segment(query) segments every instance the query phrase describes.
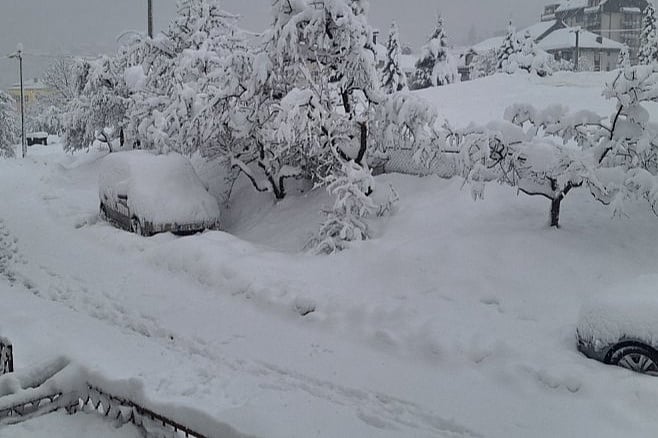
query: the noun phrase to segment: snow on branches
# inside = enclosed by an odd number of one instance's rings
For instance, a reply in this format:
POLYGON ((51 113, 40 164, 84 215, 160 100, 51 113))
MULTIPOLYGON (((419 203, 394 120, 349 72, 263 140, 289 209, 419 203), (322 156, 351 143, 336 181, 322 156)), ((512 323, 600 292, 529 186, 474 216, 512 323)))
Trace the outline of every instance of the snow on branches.
POLYGON ((416 69, 411 80, 410 87, 415 90, 444 85, 454 83, 459 81, 458 67, 456 58, 449 51, 442 15, 438 14, 437 21, 435 30, 425 46, 421 47, 421 53, 416 65, 416 69))
POLYGON ((16 104, 13 98, 8 94, 0 90, 0 158, 9 158, 14 157, 15 153, 14 148, 17 138, 18 127, 16 109, 16 104))

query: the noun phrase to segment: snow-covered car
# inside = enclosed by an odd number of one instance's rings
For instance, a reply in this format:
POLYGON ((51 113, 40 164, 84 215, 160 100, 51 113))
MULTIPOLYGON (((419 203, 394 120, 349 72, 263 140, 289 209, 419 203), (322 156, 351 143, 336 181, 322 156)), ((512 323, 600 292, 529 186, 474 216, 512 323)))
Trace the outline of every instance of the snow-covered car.
POLYGON ((104 158, 101 164, 99 180, 100 216, 115 226, 145 236, 163 232, 171 232, 177 234, 191 234, 208 229, 218 229, 220 225, 220 211, 217 201, 208 191, 198 176, 189 160, 176 153, 157 155, 144 151, 129 151, 113 153, 104 158))
POLYGON ((654 285, 643 293, 628 294, 628 290, 587 303, 582 308, 577 328, 578 349, 588 357, 607 364, 620 366, 636 372, 658 376, 658 287, 654 285))

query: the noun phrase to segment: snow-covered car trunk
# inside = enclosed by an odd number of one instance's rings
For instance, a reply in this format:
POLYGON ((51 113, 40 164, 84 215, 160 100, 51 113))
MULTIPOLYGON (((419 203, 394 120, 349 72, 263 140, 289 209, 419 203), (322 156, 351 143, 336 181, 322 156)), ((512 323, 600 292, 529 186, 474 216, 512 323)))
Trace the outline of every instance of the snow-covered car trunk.
POLYGON ((206 229, 219 227, 220 213, 216 199, 210 195, 189 161, 184 157, 178 154, 155 155, 145 151, 118 152, 107 156, 102 162, 99 179, 99 193, 101 204, 101 213, 105 215, 109 221, 123 228, 146 235, 169 231, 176 233, 192 233, 206 229))

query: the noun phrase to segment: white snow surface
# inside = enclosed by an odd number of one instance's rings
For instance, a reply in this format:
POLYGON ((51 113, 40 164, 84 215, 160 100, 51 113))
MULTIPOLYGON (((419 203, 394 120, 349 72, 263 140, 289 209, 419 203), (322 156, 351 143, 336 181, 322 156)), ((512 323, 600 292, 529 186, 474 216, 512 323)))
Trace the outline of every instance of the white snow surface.
MULTIPOLYGON (((372 221, 374 238, 330 257, 314 257, 300 250, 322 221, 319 211, 331 201, 322 190, 291 195, 277 204, 241 180, 229 205, 222 208, 225 230, 180 238, 165 234, 148 239, 118 230, 97 219, 97 182, 104 150, 66 155, 56 146, 34 146, 26 160, 0 160, 0 282, 1 334, 13 340, 18 370, 63 354, 110 380, 139 379, 149 400, 198 409, 245 434, 268 438, 323 437, 440 437, 545 438, 586 436, 609 437, 655 437, 658 430, 658 380, 589 360, 576 350, 575 335, 580 307, 611 285, 622 285, 642 275, 658 273, 658 222, 644 203, 628 204, 629 218, 612 219, 610 211, 576 190, 563 201, 561 230, 548 229, 548 201, 519 195, 507 187, 489 186, 485 199, 475 204, 461 181, 398 175, 377 176, 377 185, 393 184, 401 198, 394 216, 372 221)), ((503 75, 417 92, 436 104, 438 112, 458 128, 502 119, 506 106, 527 102, 540 109, 558 103, 610 116, 615 104, 600 96, 607 74, 559 73, 543 79, 527 75, 503 75)), ((198 166, 198 174, 218 196, 224 188, 222 174, 210 164, 198 166)))
POLYGON ((158 224, 176 223, 181 224, 213 224, 219 220, 220 215, 218 203, 208 192, 197 175, 189 160, 179 154, 174 153, 155 155, 145 151, 129 151, 111 154, 102 160, 98 182, 100 199, 106 196, 110 199, 116 199, 118 195, 127 195, 130 211, 141 219, 158 224))
POLYGON ((116 427, 114 423, 94 414, 78 414, 72 417, 63 412, 56 412, 33 420, 15 425, 0 428, 0 438, 85 438, 89 437, 100 438, 138 438, 142 436, 137 428, 131 425, 116 427))

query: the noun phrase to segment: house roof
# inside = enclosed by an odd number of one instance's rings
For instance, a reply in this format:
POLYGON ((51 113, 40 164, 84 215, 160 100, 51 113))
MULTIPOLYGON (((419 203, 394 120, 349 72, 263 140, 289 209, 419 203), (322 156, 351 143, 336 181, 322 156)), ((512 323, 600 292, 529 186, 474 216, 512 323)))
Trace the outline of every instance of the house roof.
MULTIPOLYGON (((539 47, 547 51, 565 49, 572 49, 576 47, 576 35, 573 28, 562 28, 551 33, 538 43, 539 47)), ((613 50, 620 50, 625 46, 623 44, 581 29, 579 37, 579 48, 584 49, 613 50)))
POLYGON ((518 31, 518 35, 519 34, 523 36, 526 32, 529 32, 531 36, 534 40, 537 40, 550 30, 552 27, 556 26, 557 22, 555 19, 551 21, 546 21, 537 23, 518 31))
POLYGON ((497 37, 490 38, 479 43, 473 46, 472 49, 476 52, 484 52, 500 48, 502 45, 505 37, 501 36, 497 37))
MULTIPOLYGON (((47 90, 48 86, 36 79, 28 80, 24 81, 23 86, 23 90, 47 90)), ((14 83, 8 90, 20 90, 20 83, 14 83)))

